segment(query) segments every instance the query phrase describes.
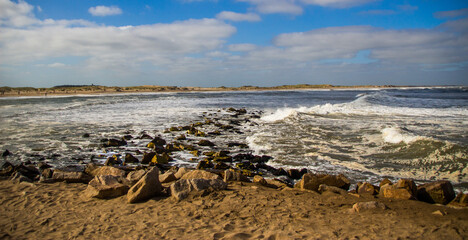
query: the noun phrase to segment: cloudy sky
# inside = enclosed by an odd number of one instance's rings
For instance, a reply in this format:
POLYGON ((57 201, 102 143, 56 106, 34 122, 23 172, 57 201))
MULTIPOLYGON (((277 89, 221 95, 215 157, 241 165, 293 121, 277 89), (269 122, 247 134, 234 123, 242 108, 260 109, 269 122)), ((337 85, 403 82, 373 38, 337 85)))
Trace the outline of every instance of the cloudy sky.
POLYGON ((84 0, 34 0, 20 1, 0 0, 0 86, 21 86, 48 87, 65 84, 94 84, 112 86, 159 85, 182 86, 241 86, 245 85, 268 86, 288 84, 379 85, 468 85, 468 1, 463 0, 205 0, 112 1, 84 0))

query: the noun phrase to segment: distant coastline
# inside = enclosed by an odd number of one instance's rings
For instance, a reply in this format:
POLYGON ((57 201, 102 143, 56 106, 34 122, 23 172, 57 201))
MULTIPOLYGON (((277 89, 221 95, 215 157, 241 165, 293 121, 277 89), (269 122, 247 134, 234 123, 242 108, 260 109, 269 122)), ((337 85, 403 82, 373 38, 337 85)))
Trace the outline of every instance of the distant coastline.
MULTIPOLYGON (((339 86, 327 84, 314 85, 304 84, 300 84, 296 85, 285 85, 270 87, 247 86, 237 87, 191 87, 163 86, 149 85, 124 87, 112 86, 86 85, 64 85, 47 88, 19 87, 0 87, 0 97, 31 96, 49 96, 72 95, 80 94, 78 95, 108 94, 131 93, 173 92, 208 92, 231 91, 261 91, 284 90, 303 90, 326 89, 351 89, 374 88, 411 88, 434 87, 443 87, 441 86, 409 86, 387 85, 366 85, 344 86, 339 86)), ((450 86, 442 86, 445 87, 452 87, 450 86)))

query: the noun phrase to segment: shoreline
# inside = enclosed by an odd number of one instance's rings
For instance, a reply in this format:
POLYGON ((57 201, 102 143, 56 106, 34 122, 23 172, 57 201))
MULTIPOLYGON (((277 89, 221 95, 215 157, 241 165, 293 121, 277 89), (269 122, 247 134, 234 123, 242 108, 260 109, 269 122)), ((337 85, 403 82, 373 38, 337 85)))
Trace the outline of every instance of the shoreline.
POLYGON ((324 85, 284 85, 286 86, 266 87, 256 87, 252 86, 236 87, 209 87, 205 88, 201 87, 178 87, 156 86, 117 87, 97 86, 75 87, 33 88, 18 88, 0 87, 0 98, 23 97, 36 97, 59 96, 93 96, 121 94, 135 94, 158 93, 180 93, 203 92, 235 92, 268 91, 295 91, 302 90, 306 91, 319 90, 327 91, 340 90, 357 90, 380 89, 413 89, 436 88, 449 88, 466 87, 464 86, 405 86, 383 85, 342 86, 324 85))

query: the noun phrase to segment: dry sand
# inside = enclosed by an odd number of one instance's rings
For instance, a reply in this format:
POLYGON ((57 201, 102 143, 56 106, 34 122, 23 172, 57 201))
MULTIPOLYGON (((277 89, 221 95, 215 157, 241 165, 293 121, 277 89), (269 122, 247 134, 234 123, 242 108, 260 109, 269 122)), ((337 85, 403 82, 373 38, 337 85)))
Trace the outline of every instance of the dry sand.
POLYGON ((125 196, 109 200, 87 199, 82 194, 86 184, 78 184, 55 183, 51 184, 39 183, 32 184, 26 183, 17 184, 3 180, 0 183, 0 239, 468 239, 468 209, 457 209, 410 200, 400 200, 378 199, 368 196, 341 195, 327 192, 321 195, 315 192, 295 190, 279 190, 268 188, 251 183, 230 183, 228 190, 211 193, 205 196, 197 195, 178 202, 174 198, 160 197, 139 204, 127 204, 125 196), (355 202, 376 200, 382 202, 390 208, 386 210, 370 210, 357 213, 350 210, 355 202), (446 215, 432 214, 437 210, 446 215))

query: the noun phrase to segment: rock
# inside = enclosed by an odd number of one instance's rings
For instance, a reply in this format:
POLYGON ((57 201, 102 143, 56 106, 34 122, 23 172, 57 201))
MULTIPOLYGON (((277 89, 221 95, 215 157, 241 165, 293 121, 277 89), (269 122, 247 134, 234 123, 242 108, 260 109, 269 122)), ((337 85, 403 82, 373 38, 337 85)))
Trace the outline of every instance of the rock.
POLYGON ((430 203, 448 204, 450 202, 455 198, 455 193, 452 184, 448 181, 436 181, 438 182, 433 182, 421 185, 417 189, 417 198, 418 200, 430 203))
POLYGON ((213 168, 216 169, 221 170, 225 170, 230 168, 230 166, 223 162, 217 162, 214 166, 213 168))
POLYGON ((294 179, 300 179, 302 177, 301 172, 297 169, 290 169, 287 171, 287 175, 291 178, 294 179))
POLYGON ((215 144, 208 140, 200 140, 198 143, 199 146, 215 146, 215 144))
POLYGON ((219 158, 224 157, 228 157, 228 155, 230 152, 231 151, 226 151, 222 150, 224 151, 215 152, 213 155, 213 157, 221 157, 219 158))
POLYGON ((409 179, 400 179, 395 185, 396 188, 399 189, 403 188, 408 190, 409 191, 410 191, 413 196, 416 196, 418 189, 416 185, 413 180, 409 179))
POLYGON ((468 194, 465 194, 461 192, 447 205, 455 207, 468 207, 468 194))
POLYGON ((25 176, 19 172, 15 172, 11 177, 10 179, 11 181, 16 183, 27 182, 32 183, 33 181, 29 178, 25 176))
POLYGON ((131 171, 133 172, 128 173, 128 174, 126 178, 131 186, 132 186, 138 182, 146 173, 146 171, 141 169, 142 170, 131 171))
POLYGON ((68 183, 89 183, 89 182, 92 178, 92 176, 80 171, 70 171, 58 169, 55 169, 52 178, 56 181, 64 181, 68 183))
POLYGON ((180 178, 183 179, 220 179, 222 178, 218 175, 207 171, 201 170, 194 170, 185 174, 180 178))
POLYGON ((343 189, 337 187, 325 185, 326 184, 321 184, 318 189, 319 194, 320 193, 327 192, 332 192, 338 194, 347 194, 347 191, 343 189))
POLYGON ((365 183, 358 184, 357 194, 367 194, 374 195, 378 194, 378 190, 377 187, 369 183, 365 182, 365 183))
POLYGON ((10 176, 14 173, 15 169, 14 165, 7 161, 5 161, 2 166, 0 170, 0 176, 10 176))
POLYGON ((189 172, 190 172, 190 170, 184 167, 180 167, 182 168, 179 168, 177 172, 173 175, 178 179, 181 179, 183 175, 184 175, 189 172))
POLYGON ((93 198, 106 199, 118 197, 124 195, 128 192, 129 187, 119 182, 117 177, 109 175, 101 175, 97 176, 89 182, 88 186, 84 193, 86 197, 93 198))
POLYGON ((163 174, 159 175, 159 181, 162 183, 167 183, 172 182, 177 180, 177 178, 176 178, 174 173, 170 171, 168 171, 163 174))
POLYGON ((40 171, 45 169, 52 168, 52 166, 46 163, 42 162, 38 164, 37 165, 40 171))
POLYGON ((208 159, 204 159, 200 161, 199 162, 197 165, 196 169, 202 170, 203 169, 213 168, 214 166, 212 162, 208 159))
POLYGON ((47 179, 52 178, 53 174, 53 170, 49 168, 42 170, 41 175, 42 176, 47 179))
POLYGON ((125 171, 115 167, 109 166, 101 166, 103 167, 98 167, 98 168, 91 172, 92 176, 96 176, 109 175, 114 176, 120 178, 125 178, 126 173, 125 171))
POLYGON ((187 139, 185 135, 183 134, 179 135, 181 136, 176 137, 175 141, 176 140, 178 140, 178 141, 182 140, 186 140, 187 139))
POLYGON ((13 154, 10 152, 10 151, 6 149, 2 154, 2 158, 3 156, 4 158, 9 156, 13 154))
POLYGON ((338 187, 345 190, 348 190, 350 185, 350 181, 345 176, 341 174, 339 175, 317 174, 308 173, 303 175, 302 179, 298 182, 296 183, 295 188, 306 189, 316 191, 318 191, 319 185, 324 184, 330 186, 338 187))
POLYGON ((108 157, 105 163, 106 166, 109 166, 118 165, 122 163, 120 159, 115 155, 114 156, 108 157))
POLYGON ((396 188, 396 186, 394 185, 386 184, 380 188, 379 197, 390 198, 397 199, 410 200, 415 199, 415 197, 409 189, 405 188, 396 188))
POLYGON ((88 133, 86 133, 82 135, 82 138, 89 138, 90 136, 90 134, 88 133))
POLYGON ((126 153, 125 157, 124 164, 135 163, 139 163, 139 160, 131 154, 130 153, 126 153))
POLYGON ((353 210, 356 212, 360 212, 368 210, 386 210, 388 207, 384 204, 379 202, 373 201, 369 201, 371 202, 359 202, 354 204, 353 206, 353 210))
POLYGON ((171 188, 171 195, 178 200, 182 200, 188 196, 190 192, 194 191, 198 191, 207 190, 216 191, 223 190, 227 188, 227 184, 223 181, 219 179, 181 179, 171 185, 170 190, 171 188))
POLYGON ((156 154, 157 153, 153 152, 146 153, 146 151, 143 155, 143 160, 142 158, 141 164, 148 164, 150 163, 152 159, 156 154))
POLYGON ((39 178, 40 173, 38 169, 33 165, 23 163, 18 166, 15 167, 15 171, 18 172, 32 180, 39 178))
POLYGON ((444 211, 438 210, 437 210, 431 213, 434 215, 444 216, 448 214, 444 211))
POLYGON ((267 181, 267 185, 265 186, 269 187, 279 189, 289 188, 289 186, 285 183, 276 179, 267 179, 269 180, 265 180, 267 181))
POLYGON ((127 142, 124 140, 113 139, 109 139, 108 138, 107 143, 103 144, 104 147, 116 147, 123 146, 127 145, 127 142))
POLYGON ((127 199, 128 203, 134 203, 149 199, 161 193, 162 189, 162 185, 159 181, 159 169, 156 167, 152 167, 137 183, 130 188, 127 194, 127 199))
POLYGON ((249 178, 245 176, 241 173, 236 171, 230 170, 226 170, 224 173, 224 180, 225 182, 232 181, 249 182, 250 182, 249 178))
POLYGON ((162 146, 166 144, 166 141, 160 137, 156 136, 151 142, 152 143, 156 146, 162 146))
POLYGON ((381 187, 387 184, 393 185, 393 183, 387 178, 386 178, 380 182, 379 187, 381 187))
POLYGON ((168 164, 170 160, 171 162, 173 159, 166 153, 161 154, 163 155, 155 154, 153 157, 150 164, 152 165, 157 164, 168 164))
POLYGON ((267 186, 268 184, 266 180, 261 176, 259 175, 255 175, 253 179, 254 184, 255 183, 259 183, 260 185, 267 186))

